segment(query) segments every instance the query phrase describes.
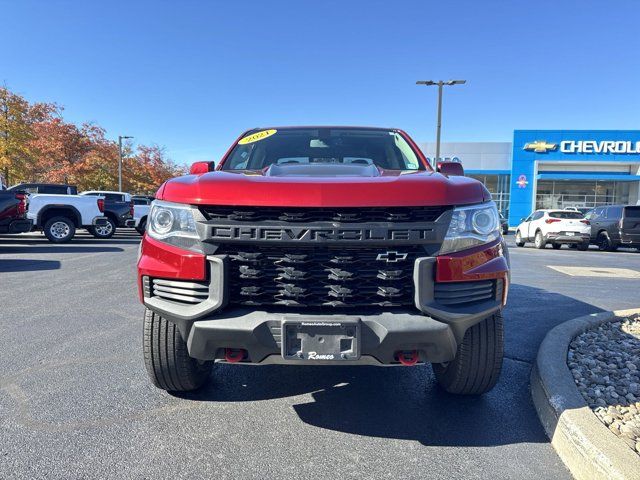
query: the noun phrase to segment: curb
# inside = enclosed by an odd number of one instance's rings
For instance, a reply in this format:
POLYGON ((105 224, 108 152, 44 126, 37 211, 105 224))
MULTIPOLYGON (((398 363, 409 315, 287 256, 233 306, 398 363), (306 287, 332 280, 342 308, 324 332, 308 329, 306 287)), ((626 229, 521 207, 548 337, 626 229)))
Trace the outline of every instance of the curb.
POLYGON ((553 328, 545 337, 540 347, 531 374, 531 394, 539 418, 555 450, 571 473, 577 479, 605 479, 640 480, 640 456, 631 451, 628 446, 606 427, 594 414, 578 390, 566 362, 569 344, 575 336, 602 323, 613 321, 618 316, 627 316, 634 313, 640 313, 639 309, 605 312, 583 316, 568 321, 553 328))

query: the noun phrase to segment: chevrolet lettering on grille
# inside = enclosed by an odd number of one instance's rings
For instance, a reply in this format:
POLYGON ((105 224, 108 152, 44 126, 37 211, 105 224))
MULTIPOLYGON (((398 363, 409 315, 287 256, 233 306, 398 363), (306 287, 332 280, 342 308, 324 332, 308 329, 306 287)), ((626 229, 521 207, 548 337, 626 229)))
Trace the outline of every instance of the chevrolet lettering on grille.
POLYGON ((270 226, 220 225, 212 225, 208 224, 206 240, 212 242, 244 242, 251 241, 305 243, 330 242, 380 243, 391 242, 395 244, 421 244, 432 243, 436 238, 435 229, 423 226, 412 228, 400 228, 378 227, 364 228, 360 226, 354 227, 347 226, 337 227, 292 227, 270 226))

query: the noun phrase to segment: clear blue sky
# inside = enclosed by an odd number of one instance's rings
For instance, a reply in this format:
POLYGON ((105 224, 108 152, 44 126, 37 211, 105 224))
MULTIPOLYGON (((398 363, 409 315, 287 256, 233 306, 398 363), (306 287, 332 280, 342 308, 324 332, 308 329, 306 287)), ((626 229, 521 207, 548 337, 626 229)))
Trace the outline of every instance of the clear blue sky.
POLYGON ((351 124, 401 127, 419 141, 434 140, 436 88, 415 86, 416 79, 468 79, 467 85, 448 88, 444 96, 443 141, 509 141, 515 128, 640 129, 640 2, 596 1, 327 1, 112 1, 0 0, 0 81, 33 101, 56 101, 65 107, 65 119, 76 122, 94 121, 106 128, 110 137, 124 134, 136 136, 136 142, 162 144, 175 161, 217 160, 243 129, 259 126, 302 124, 351 124))

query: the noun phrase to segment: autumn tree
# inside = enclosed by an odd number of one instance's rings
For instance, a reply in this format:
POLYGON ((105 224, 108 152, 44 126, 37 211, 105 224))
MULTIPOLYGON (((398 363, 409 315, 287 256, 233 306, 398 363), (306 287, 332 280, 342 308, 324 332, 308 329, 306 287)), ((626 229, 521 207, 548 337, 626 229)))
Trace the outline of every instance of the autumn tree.
MULTIPOLYGON (((7 182, 15 183, 22 181, 65 183, 77 185, 79 190, 99 189, 116 190, 118 186, 118 169, 119 155, 117 142, 107 139, 104 128, 92 123, 86 123, 79 126, 64 121, 61 115, 62 109, 54 104, 38 103, 32 104, 2 87, 0 94, 0 171, 4 172, 7 182)), ((141 145, 134 149, 127 143, 124 150, 123 169, 123 190, 135 193, 153 193, 166 179, 186 173, 185 168, 179 166, 168 159, 163 148, 156 145, 149 146, 141 145)))
POLYGON ((21 96, 10 91, 7 87, 3 85, 0 89, 0 169, 3 173, 7 183, 15 183, 24 179, 32 165, 33 159, 29 149, 30 141, 34 139, 35 134, 32 127, 37 122, 41 122, 54 118, 60 114, 60 108, 54 104, 48 103, 39 103, 31 104, 21 96))

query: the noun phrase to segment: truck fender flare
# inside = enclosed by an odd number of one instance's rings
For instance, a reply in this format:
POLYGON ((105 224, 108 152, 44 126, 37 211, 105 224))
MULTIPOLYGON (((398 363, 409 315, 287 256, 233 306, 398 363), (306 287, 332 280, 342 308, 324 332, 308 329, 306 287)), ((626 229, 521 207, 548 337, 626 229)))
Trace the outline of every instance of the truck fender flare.
POLYGON ((75 207, 71 205, 59 204, 50 204, 42 208, 38 213, 37 221, 36 226, 42 226, 42 218, 48 211, 56 209, 63 210, 68 210, 71 215, 71 219, 76 225, 76 227, 82 227, 82 217, 79 211, 75 207))

